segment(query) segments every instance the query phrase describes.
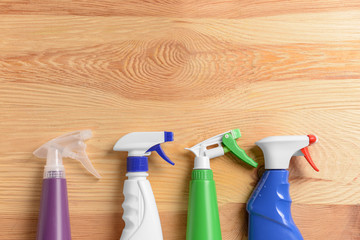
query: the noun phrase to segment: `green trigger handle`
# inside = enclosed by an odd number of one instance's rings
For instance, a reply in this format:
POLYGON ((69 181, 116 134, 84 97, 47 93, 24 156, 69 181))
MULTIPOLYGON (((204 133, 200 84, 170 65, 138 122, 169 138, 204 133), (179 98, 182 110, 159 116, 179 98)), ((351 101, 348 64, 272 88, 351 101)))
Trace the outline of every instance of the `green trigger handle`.
POLYGON ((235 130, 231 130, 231 133, 227 133, 223 136, 222 140, 223 146, 224 144, 223 150, 224 148, 224 153, 231 152, 236 156, 248 164, 254 167, 258 167, 258 163, 256 162, 245 153, 245 151, 238 146, 236 140, 237 139, 241 137, 241 134, 239 129, 233 129, 235 130))

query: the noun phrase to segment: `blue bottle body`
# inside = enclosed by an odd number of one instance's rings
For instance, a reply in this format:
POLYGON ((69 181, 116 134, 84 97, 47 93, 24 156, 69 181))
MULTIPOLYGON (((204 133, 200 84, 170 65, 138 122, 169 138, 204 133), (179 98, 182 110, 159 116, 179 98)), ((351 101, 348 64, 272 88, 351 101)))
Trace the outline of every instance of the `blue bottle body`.
POLYGON ((288 180, 289 172, 286 170, 267 170, 263 175, 255 190, 247 203, 247 210, 249 214, 249 240, 304 240, 299 230, 296 226, 291 215, 291 200, 289 190, 289 184, 288 180))

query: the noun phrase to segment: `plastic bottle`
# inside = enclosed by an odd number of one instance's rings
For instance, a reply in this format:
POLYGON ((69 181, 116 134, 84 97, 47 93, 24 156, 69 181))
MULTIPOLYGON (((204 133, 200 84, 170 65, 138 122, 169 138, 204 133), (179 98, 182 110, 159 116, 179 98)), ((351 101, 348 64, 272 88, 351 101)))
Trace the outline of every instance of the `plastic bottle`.
POLYGON ((125 223, 125 227, 120 238, 122 240, 143 240, 147 239, 152 240, 162 240, 163 238, 159 214, 157 208, 155 200, 150 183, 147 179, 148 173, 148 157, 152 151, 156 151, 164 160, 173 165, 175 164, 166 156, 161 147, 160 144, 166 142, 173 141, 173 132, 134 132, 126 135, 119 139, 114 147, 114 151, 128 151, 127 164, 127 180, 125 180, 123 192, 125 199, 122 205, 124 210, 123 219, 125 223))
POLYGON ((37 240, 70 240, 71 238, 69 213, 68 204, 67 189, 64 166, 63 165, 62 158, 71 158, 80 161, 85 168, 91 173, 98 178, 101 178, 91 163, 85 151, 86 146, 84 141, 92 137, 91 130, 82 130, 63 135, 46 143, 36 150, 33 154, 38 157, 47 159, 45 166, 40 209, 37 234, 37 240))
POLYGON ((219 215, 215 183, 213 179, 213 173, 210 167, 210 159, 221 156, 228 152, 231 152, 239 158, 253 167, 257 167, 257 163, 247 156, 244 150, 237 145, 236 140, 241 137, 240 129, 236 129, 221 134, 206 140, 192 147, 187 149, 193 152, 195 156, 194 168, 192 172, 192 179, 190 183, 186 239, 189 240, 222 240, 219 215), (215 148, 208 149, 210 146, 215 148))
POLYGON ((255 143, 263 150, 266 170, 248 202, 247 207, 249 214, 249 240, 302 240, 303 238, 299 230, 293 220, 291 213, 291 200, 289 192, 289 184, 288 180, 289 174, 288 169, 290 160, 292 156, 304 156, 312 167, 317 171, 319 171, 312 160, 308 150, 308 146, 318 141, 316 135, 304 135, 302 136, 274 136, 265 138, 255 143))

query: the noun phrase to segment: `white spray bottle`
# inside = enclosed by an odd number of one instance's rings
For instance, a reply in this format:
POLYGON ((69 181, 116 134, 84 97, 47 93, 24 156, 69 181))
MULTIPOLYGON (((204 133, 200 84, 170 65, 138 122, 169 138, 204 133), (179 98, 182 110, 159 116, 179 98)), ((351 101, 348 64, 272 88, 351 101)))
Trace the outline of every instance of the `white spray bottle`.
POLYGON ((173 141, 173 132, 134 132, 126 135, 119 139, 112 150, 117 151, 128 151, 127 166, 127 180, 125 180, 123 192, 125 199, 123 205, 124 212, 123 215, 123 219, 125 222, 125 227, 122 233, 120 240, 162 240, 163 238, 159 214, 158 211, 152 189, 150 183, 146 178, 148 175, 148 157, 152 151, 156 151, 164 160, 173 165, 174 164, 165 154, 161 148, 160 144, 166 142, 173 141))

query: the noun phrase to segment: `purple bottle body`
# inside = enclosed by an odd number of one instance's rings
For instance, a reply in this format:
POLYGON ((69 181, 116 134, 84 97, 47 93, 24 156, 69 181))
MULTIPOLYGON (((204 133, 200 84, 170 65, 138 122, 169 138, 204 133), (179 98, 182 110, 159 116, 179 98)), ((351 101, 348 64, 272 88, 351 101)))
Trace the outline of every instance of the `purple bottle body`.
POLYGON ((68 205, 67 186, 65 178, 44 178, 43 181, 41 202, 40 209, 38 224, 37 236, 37 240, 71 240, 70 222, 68 205))

